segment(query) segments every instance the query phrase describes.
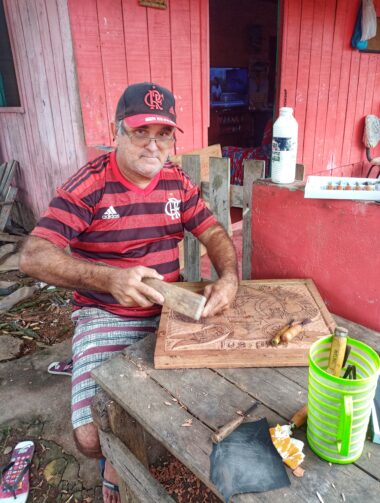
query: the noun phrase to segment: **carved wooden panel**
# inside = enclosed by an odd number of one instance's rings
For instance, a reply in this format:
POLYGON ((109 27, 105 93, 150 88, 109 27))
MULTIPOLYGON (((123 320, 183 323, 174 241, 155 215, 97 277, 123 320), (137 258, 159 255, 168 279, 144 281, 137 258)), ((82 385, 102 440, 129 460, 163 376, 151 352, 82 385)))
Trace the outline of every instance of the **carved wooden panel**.
MULTIPOLYGON (((195 321, 165 307, 163 309, 157 337, 154 362, 156 368, 218 368, 284 366, 306 366, 309 346, 316 340, 333 332, 335 324, 312 280, 258 280, 242 281, 233 306, 222 314, 199 321, 195 321), (303 332, 287 344, 282 343, 278 346, 272 346, 271 341, 278 330, 292 320, 300 322, 306 319, 312 320, 304 326, 303 332)), ((201 292, 205 283, 182 283, 180 286, 201 292)))

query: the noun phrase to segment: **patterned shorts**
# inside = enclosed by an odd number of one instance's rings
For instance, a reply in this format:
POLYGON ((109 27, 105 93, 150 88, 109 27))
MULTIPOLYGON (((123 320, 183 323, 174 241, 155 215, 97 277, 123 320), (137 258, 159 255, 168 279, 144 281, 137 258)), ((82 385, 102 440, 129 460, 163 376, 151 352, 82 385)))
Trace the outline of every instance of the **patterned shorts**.
POLYGON ((91 377, 90 372, 97 366, 118 354, 128 346, 155 332, 159 321, 159 316, 147 318, 124 318, 96 308, 83 308, 72 313, 72 319, 75 324, 75 329, 72 346, 73 356, 72 395, 72 423, 74 428, 93 422, 90 407, 91 401, 99 387, 91 377))

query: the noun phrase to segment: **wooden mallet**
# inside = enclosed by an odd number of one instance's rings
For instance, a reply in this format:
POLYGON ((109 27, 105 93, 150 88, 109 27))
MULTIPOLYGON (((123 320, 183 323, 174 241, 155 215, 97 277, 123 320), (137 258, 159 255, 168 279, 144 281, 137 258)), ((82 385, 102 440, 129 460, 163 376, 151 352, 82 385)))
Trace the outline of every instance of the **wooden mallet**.
POLYGON ((159 292, 164 297, 166 305, 171 309, 179 313, 187 316, 196 320, 199 320, 203 311, 206 301, 206 297, 176 285, 153 278, 144 278, 142 281, 147 285, 159 292))

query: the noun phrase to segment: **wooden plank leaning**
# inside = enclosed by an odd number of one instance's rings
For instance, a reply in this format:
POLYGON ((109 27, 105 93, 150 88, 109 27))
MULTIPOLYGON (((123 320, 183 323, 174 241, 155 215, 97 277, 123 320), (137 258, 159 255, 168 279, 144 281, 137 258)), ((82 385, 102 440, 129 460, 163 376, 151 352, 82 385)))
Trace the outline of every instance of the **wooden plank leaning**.
MULTIPOLYGON (((185 281, 200 281, 201 276, 200 271, 200 244, 197 238, 190 233, 186 231, 184 241, 184 270, 183 274, 185 281)), ((182 158, 182 168, 188 175, 194 184, 200 186, 201 180, 200 163, 200 159, 199 155, 184 155, 182 158)))
MULTIPOLYGON (((228 233, 230 218, 230 160, 227 158, 210 158, 210 170, 209 174, 210 182, 209 188, 210 208, 219 222, 225 229, 228 233)), ((217 279, 218 275, 213 266, 212 268, 211 277, 213 280, 217 279)))
POLYGON ((265 161, 255 160, 246 160, 244 163, 244 183, 243 187, 242 216, 243 220, 242 229, 242 279, 251 279, 252 259, 252 238, 251 234, 252 210, 252 186, 254 181, 265 176, 265 161))
POLYGON ((5 227, 11 211, 12 205, 14 201, 18 191, 16 187, 11 186, 11 183, 16 172, 18 165, 18 161, 12 160, 6 163, 5 163, 0 166, 0 231, 3 231, 5 227))

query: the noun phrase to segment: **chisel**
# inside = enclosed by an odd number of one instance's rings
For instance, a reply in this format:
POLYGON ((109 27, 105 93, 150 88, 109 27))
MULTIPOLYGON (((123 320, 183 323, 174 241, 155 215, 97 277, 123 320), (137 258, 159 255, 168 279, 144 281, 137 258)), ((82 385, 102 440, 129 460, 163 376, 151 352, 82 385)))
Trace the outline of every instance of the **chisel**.
POLYGON ((179 313, 187 316, 196 320, 199 320, 203 311, 207 298, 202 295, 173 284, 153 278, 147 278, 147 277, 142 280, 145 284, 159 292, 164 297, 166 305, 171 309, 179 313))
POLYGON ((281 340, 281 337, 287 330, 291 328, 294 322, 293 318, 292 320, 285 325, 285 326, 278 330, 274 337, 272 338, 271 343, 274 346, 280 345, 279 344, 281 340))
POLYGON ((306 319, 300 323, 294 324, 281 335, 281 341, 286 343, 289 342, 295 337, 300 334, 303 330, 304 325, 311 322, 311 320, 310 319, 306 319))

